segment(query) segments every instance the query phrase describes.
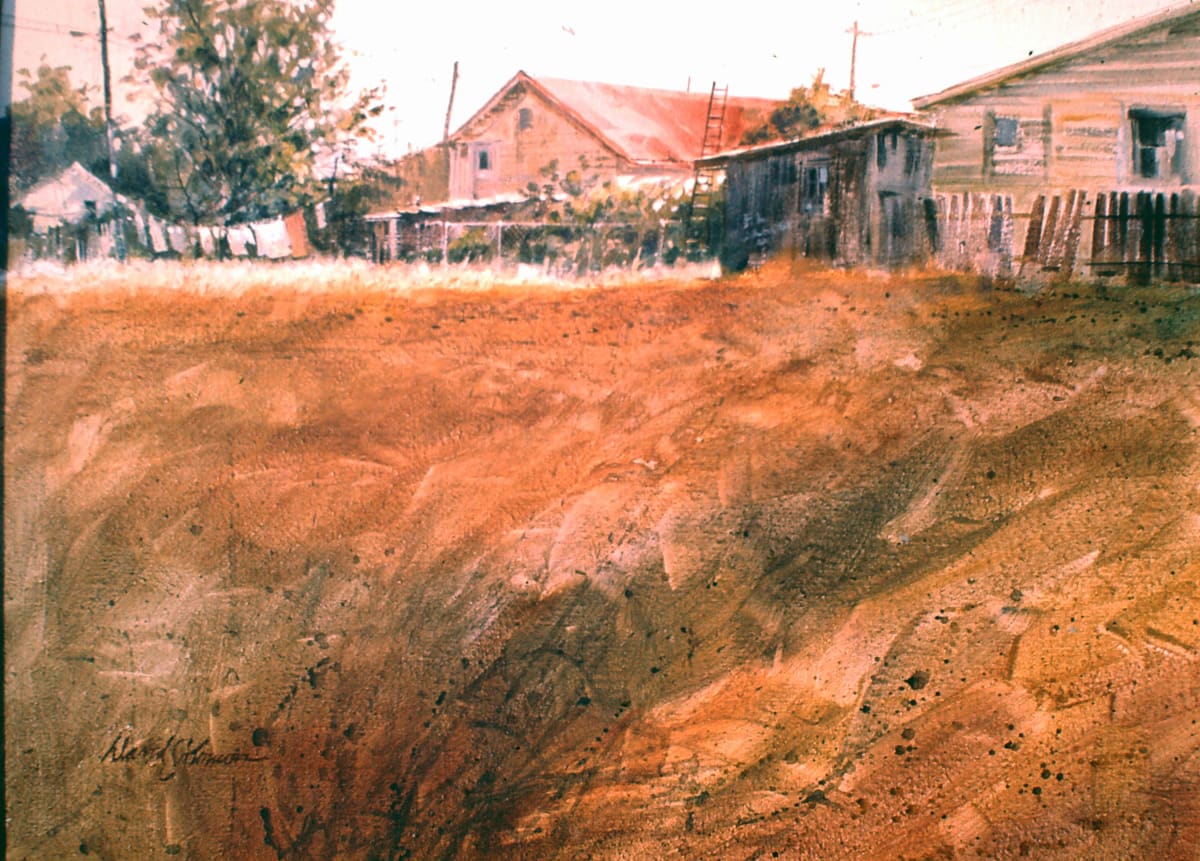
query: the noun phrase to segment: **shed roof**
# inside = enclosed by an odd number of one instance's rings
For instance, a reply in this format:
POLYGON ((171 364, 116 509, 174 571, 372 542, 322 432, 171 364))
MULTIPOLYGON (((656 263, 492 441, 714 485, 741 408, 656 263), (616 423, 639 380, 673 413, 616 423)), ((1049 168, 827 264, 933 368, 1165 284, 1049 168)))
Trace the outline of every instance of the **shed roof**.
POLYGON ((1187 5, 1167 9, 1097 32, 1090 36, 1016 63, 992 71, 960 83, 939 92, 913 99, 914 107, 921 109, 968 96, 1003 83, 1014 78, 1034 73, 1055 65, 1069 61, 1094 50, 1159 29, 1172 27, 1190 19, 1200 24, 1200 4, 1192 2, 1187 5))
MULTIPOLYGON (((494 108, 517 86, 524 86, 537 93, 570 119, 590 133, 616 154, 637 165, 654 166, 669 164, 690 165, 701 153, 710 95, 706 92, 686 92, 532 76, 521 70, 451 137, 458 137, 494 108)), ((723 141, 738 140, 749 126, 762 119, 781 102, 769 99, 728 97, 726 106, 723 141)))
POLYGON ((698 167, 721 167, 730 162, 754 159, 781 153, 820 149, 829 145, 891 129, 913 131, 926 136, 934 136, 938 131, 932 126, 904 117, 893 116, 873 120, 803 137, 728 150, 696 161, 698 167))

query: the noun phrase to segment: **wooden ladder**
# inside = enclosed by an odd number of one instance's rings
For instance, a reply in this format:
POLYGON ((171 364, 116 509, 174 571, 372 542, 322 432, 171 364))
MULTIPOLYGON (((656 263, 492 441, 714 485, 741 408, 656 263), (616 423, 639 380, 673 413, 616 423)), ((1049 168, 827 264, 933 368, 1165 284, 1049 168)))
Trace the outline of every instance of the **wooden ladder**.
MULTIPOLYGON (((687 250, 691 253, 700 250, 708 237, 701 235, 702 230, 707 224, 720 168, 697 165, 695 169, 691 201, 686 229, 687 250)), ((700 155, 700 160, 721 151, 726 113, 728 86, 718 87, 714 80, 710 93, 700 155)))

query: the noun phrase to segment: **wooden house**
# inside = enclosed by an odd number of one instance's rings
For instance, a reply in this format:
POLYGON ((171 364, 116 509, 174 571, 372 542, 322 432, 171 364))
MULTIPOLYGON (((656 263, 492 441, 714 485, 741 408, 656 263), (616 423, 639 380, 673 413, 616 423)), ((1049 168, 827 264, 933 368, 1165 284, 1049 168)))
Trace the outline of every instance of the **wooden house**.
MULTIPOLYGON (((552 167, 561 177, 578 170, 580 181, 603 183, 624 177, 689 176, 701 152, 709 105, 709 92, 682 92, 539 77, 519 72, 450 137, 449 199, 454 200, 488 199, 545 185, 552 167)), ((737 144, 747 127, 762 120, 778 103, 769 99, 728 98, 722 140, 726 146, 737 144)))
POLYGON ((743 268, 752 258, 780 251, 830 260, 842 264, 896 265, 922 260, 930 246, 928 203, 933 152, 933 129, 908 119, 892 117, 798 139, 723 152, 696 162, 701 169, 724 170, 724 226, 721 247, 722 263, 728 268, 743 268))
POLYGON ((985 248, 996 217, 1014 237, 1014 257, 1051 269, 1070 269, 1075 258, 1090 262, 1098 273, 1121 271, 1126 264, 1186 262, 1179 255, 1195 255, 1196 192, 1200 176, 1200 9, 1194 4, 1147 16, 915 100, 913 104, 939 132, 932 181, 941 202, 943 220, 978 223, 977 237, 964 228, 962 244, 985 248))
POLYGON ((74 261, 108 255, 113 249, 114 235, 109 222, 112 211, 118 202, 127 207, 131 203, 122 196, 115 195, 108 184, 76 162, 55 176, 45 179, 30 190, 20 199, 19 204, 31 217, 33 238, 40 254, 74 261))
POLYGON ((1200 176, 1200 9, 1194 5, 1149 16, 913 101, 928 121, 943 131, 934 165, 934 185, 942 190, 1013 190, 1025 201, 1048 188, 1115 186, 1170 189, 1194 183, 1200 176))

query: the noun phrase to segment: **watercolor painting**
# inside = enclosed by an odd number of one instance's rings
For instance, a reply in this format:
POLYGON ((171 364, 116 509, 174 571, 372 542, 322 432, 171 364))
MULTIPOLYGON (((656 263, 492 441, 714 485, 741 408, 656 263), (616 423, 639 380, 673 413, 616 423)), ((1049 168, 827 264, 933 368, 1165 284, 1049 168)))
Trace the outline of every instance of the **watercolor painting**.
POLYGON ((975 859, 1198 859, 1200 841, 1200 4, 1183 0, 919 0, 723 7, 666 4, 387 6, 362 0, 4 0, 5 289, 4 620, 5 857, 13 859, 975 859))

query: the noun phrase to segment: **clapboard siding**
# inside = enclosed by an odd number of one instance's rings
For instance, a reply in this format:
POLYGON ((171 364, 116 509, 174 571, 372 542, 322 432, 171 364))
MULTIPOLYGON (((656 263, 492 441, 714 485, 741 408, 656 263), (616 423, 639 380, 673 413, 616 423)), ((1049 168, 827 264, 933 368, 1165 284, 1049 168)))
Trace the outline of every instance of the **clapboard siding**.
POLYGON ((1151 187, 1168 191, 1200 182, 1200 14, 1192 14, 1151 32, 1131 35, 1057 64, 1021 74, 928 106, 924 114, 940 131, 932 179, 937 192, 1003 192, 1013 194, 1017 209, 1027 212, 1036 196, 1057 189, 1124 186, 1151 187), (1184 112, 1182 174, 1149 179, 1135 169, 1131 108, 1167 108, 1184 112), (1017 118, 1024 141, 1021 150, 996 146, 992 138, 997 117, 1017 118))
POLYGON ((538 93, 517 83, 504 100, 455 136, 451 160, 451 197, 455 199, 485 198, 516 191, 525 191, 529 182, 540 184, 550 181, 541 171, 554 162, 561 177, 586 165, 586 178, 606 181, 631 168, 629 164, 570 119, 538 93), (479 147, 487 147, 491 166, 485 172, 478 169, 479 147), (527 111, 524 128, 521 111, 527 111))

